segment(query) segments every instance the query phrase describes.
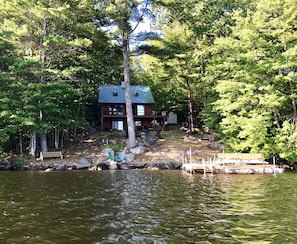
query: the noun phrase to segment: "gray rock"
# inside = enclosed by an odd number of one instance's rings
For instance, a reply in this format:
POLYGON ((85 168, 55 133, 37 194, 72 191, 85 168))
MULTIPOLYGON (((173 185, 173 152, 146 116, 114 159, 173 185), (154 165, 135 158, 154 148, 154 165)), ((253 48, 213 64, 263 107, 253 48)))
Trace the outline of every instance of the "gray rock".
POLYGON ((125 155, 125 159, 127 162, 131 162, 134 161, 135 157, 135 154, 131 153, 125 155))
POLYGON ((131 151, 129 152, 136 154, 141 154, 145 152, 146 152, 146 148, 142 146, 138 146, 129 150, 131 151))
POLYGON ((116 140, 114 140, 110 139, 109 142, 111 144, 115 144, 113 145, 117 144, 116 140))
POLYGON ((208 147, 212 149, 219 149, 223 148, 223 145, 219 143, 215 142, 214 142, 212 143, 208 146, 208 147))
POLYGON ((122 162, 117 164, 119 169, 125 170, 130 169, 130 165, 126 162, 122 162))
POLYGON ((184 142, 196 142, 197 141, 196 137, 188 135, 184 137, 184 142))
POLYGON ((113 160, 109 160, 109 165, 108 163, 109 170, 117 170, 118 168, 117 163, 114 161, 113 160))
POLYGON ((145 135, 144 142, 144 143, 146 146, 150 146, 154 144, 159 138, 158 136, 154 136, 149 134, 147 135, 145 135))
POLYGON ((78 157, 75 164, 77 169, 80 169, 87 168, 91 167, 92 163, 92 159, 87 157, 78 157))
POLYGON ((105 155, 101 156, 97 159, 96 164, 98 164, 108 161, 109 157, 105 155))

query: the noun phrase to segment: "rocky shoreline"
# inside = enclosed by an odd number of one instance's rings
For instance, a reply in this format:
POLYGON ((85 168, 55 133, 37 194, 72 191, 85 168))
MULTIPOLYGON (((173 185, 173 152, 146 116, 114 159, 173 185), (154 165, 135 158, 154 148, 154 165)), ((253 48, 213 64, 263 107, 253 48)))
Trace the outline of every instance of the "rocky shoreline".
POLYGON ((92 164, 88 166, 84 166, 74 163, 69 163, 65 164, 61 163, 51 163, 47 162, 41 163, 34 163, 22 165, 6 161, 0 162, 0 171, 64 171, 85 170, 99 171, 102 170, 122 170, 137 169, 160 170, 177 170, 181 169, 181 163, 175 162, 174 161, 170 162, 165 162, 161 160, 160 162, 153 161, 153 162, 132 163, 124 162, 119 162, 108 160, 108 161, 96 164, 92 164))
POLYGON ((142 155, 146 150, 146 148, 142 146, 138 146, 130 151, 129 153, 123 153, 124 157, 120 159, 116 156, 119 153, 115 153, 111 148, 105 148, 96 158, 87 156, 79 156, 70 160, 60 159, 53 159, 42 161, 39 159, 33 161, 25 164, 19 164, 14 162, 6 161, 0 162, 0 171, 62 171, 85 170, 99 171, 100 170, 116 170, 139 169, 160 170, 164 170, 168 169, 172 170, 181 169, 182 164, 174 159, 164 157, 160 158, 150 159, 150 160, 143 158, 145 157, 136 158, 136 155, 142 155))
POLYGON ((208 140, 197 140, 195 136, 193 140, 188 141, 189 136, 185 136, 180 132, 164 131, 162 140, 152 135, 147 135, 144 140, 140 140, 137 147, 129 150, 116 151, 112 149, 114 145, 123 144, 126 138, 119 135, 118 132, 104 134, 98 133, 91 141, 79 143, 78 145, 74 144, 66 149, 62 150, 62 154, 64 155, 64 159, 45 159, 44 161, 40 158, 29 159, 24 165, 14 161, 0 161, 0 171, 60 171, 83 170, 116 170, 137 169, 160 170, 177 170, 181 169, 183 160, 189 160, 189 154, 195 160, 201 160, 201 158, 212 157, 220 149, 212 147, 213 143, 208 140), (120 154, 124 154, 124 157, 119 160, 120 154), (109 141, 107 145, 103 142, 109 141))

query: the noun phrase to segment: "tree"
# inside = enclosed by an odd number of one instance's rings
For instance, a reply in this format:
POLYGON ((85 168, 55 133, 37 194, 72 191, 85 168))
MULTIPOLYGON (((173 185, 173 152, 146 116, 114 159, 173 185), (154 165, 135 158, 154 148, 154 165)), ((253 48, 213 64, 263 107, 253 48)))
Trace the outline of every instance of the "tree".
MULTIPOLYGON (((20 95, 24 102, 23 106, 15 102, 14 108, 10 107, 10 113, 15 117, 18 113, 22 113, 23 118, 27 118, 31 121, 27 127, 18 126, 18 130, 26 135, 26 129, 30 129, 31 139, 31 154, 35 157, 36 133, 40 133, 42 150, 47 151, 46 134, 57 128, 63 129, 61 125, 77 128, 85 125, 83 121, 84 113, 84 90, 88 82, 88 74, 94 65, 88 60, 95 60, 87 57, 92 53, 90 49, 93 44, 92 38, 98 37, 99 30, 95 28, 94 18, 95 14, 94 1, 87 1, 80 3, 73 1, 57 1, 53 2, 16 0, 18 1, 0 1, 2 7, 0 11, 1 21, 0 27, 3 31, 13 33, 10 37, 9 41, 14 44, 22 61, 9 68, 14 72, 13 85, 14 94, 20 95), (64 100, 67 96, 67 103, 54 110, 55 102, 64 100), (70 94, 63 94, 61 89, 65 89, 70 94), (68 108, 73 108, 73 114, 69 114, 68 108), (59 87, 56 82, 62 83, 59 87), (59 121, 54 118, 64 119, 59 121), (54 93, 51 89, 57 89, 54 93), (59 117, 60 113, 65 115, 59 117), (56 112, 57 117, 53 116, 56 112)), ((108 39, 102 37, 101 41, 107 43, 108 39)))
POLYGON ((212 1, 201 1, 193 0, 187 1, 168 0, 164 1, 155 1, 154 14, 158 17, 162 41, 155 40, 150 42, 148 46, 142 49, 148 54, 158 58, 158 61, 154 60, 149 64, 144 62, 144 71, 153 81, 153 88, 158 95, 161 90, 165 92, 157 97, 158 100, 163 97, 164 101, 158 102, 164 106, 169 105, 166 109, 178 111, 181 116, 184 110, 188 110, 187 122, 188 121, 191 132, 194 126, 202 126, 202 114, 206 118, 213 117, 209 113, 210 109, 207 103, 215 94, 212 88, 214 83, 208 65, 211 55, 211 47, 216 36, 227 35, 230 31, 232 20, 228 13, 239 6, 233 1, 226 1, 222 0, 212 1))
POLYGON ((130 85, 130 37, 133 32, 137 27, 138 23, 142 21, 145 13, 148 11, 148 0, 143 1, 133 0, 117 0, 113 1, 106 1, 108 2, 106 10, 103 14, 106 18, 102 21, 98 20, 100 24, 110 26, 116 25, 118 32, 115 33, 116 38, 120 41, 123 53, 123 71, 125 87, 126 115, 127 113, 128 139, 127 148, 129 149, 135 147, 136 145, 135 127, 133 115, 131 94, 130 85))
POLYGON ((0 37, 1 35, 0 42, 0 105, 1 109, 0 114, 0 159, 4 149, 4 145, 9 141, 12 128, 10 123, 11 119, 11 113, 10 108, 11 104, 14 104, 14 95, 10 89, 10 85, 13 78, 9 67, 14 65, 19 61, 17 57, 16 47, 8 41, 9 36, 10 38, 11 33, 0 31, 0 37))
MULTIPOLYGON (((156 63, 162 68, 158 68, 159 72, 156 72, 156 67, 154 67, 154 75, 158 74, 160 75, 157 79, 165 89, 171 89, 168 93, 172 93, 178 96, 174 98, 175 104, 187 104, 187 119, 189 126, 189 131, 194 132, 194 127, 196 127, 198 123, 194 123, 193 108, 195 97, 199 91, 197 91, 197 85, 201 76, 201 67, 199 62, 197 62, 198 57, 197 46, 199 45, 195 40, 193 33, 185 26, 176 22, 164 29, 164 36, 162 40, 152 42, 152 44, 156 50, 152 52, 152 47, 151 50, 151 54, 158 58, 160 63, 156 63)), ((165 96, 166 100, 163 104, 168 104, 168 96, 165 96)), ((200 110, 197 106, 196 109, 200 110)))
POLYGON ((217 51, 222 57, 215 57, 218 80, 216 90, 220 97, 215 103, 216 108, 222 116, 222 120, 220 124, 224 140, 231 150, 251 152, 260 151, 267 156, 277 154, 283 159, 293 162, 297 159, 296 148, 295 120, 296 110, 295 98, 296 88, 295 84, 296 76, 296 61, 294 53, 296 49, 296 35, 294 30, 296 25, 296 2, 288 0, 284 1, 260 1, 256 2, 246 14, 239 10, 233 16, 236 24, 230 37, 217 39, 216 43, 217 51))

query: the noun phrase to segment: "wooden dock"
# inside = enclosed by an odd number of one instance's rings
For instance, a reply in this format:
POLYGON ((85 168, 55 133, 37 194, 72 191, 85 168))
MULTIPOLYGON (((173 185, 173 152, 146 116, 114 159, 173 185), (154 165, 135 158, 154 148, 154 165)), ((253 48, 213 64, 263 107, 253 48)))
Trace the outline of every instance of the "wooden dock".
POLYGON ((218 157, 216 159, 207 161, 208 162, 202 161, 202 163, 185 163, 181 166, 183 170, 189 173, 201 173, 205 174, 209 173, 214 174, 272 174, 283 173, 284 169, 279 167, 275 164, 268 164, 264 159, 263 154, 256 154, 238 153, 236 154, 218 154, 218 157))
POLYGON ((283 173, 284 169, 269 164, 267 165, 225 165, 206 164, 190 163, 188 164, 183 164, 182 169, 189 173, 201 173, 205 174, 209 173, 218 174, 272 174, 283 173))

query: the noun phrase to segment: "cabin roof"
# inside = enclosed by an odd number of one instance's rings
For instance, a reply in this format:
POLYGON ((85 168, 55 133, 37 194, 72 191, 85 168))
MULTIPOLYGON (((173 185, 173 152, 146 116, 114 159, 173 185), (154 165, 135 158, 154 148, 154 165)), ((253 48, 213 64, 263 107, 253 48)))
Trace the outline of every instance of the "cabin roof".
MULTIPOLYGON (((99 87, 99 95, 98 102, 101 103, 125 103, 125 87, 124 87, 120 85, 102 85, 100 86, 99 87)), ((149 86, 130 86, 132 103, 139 104, 151 104, 155 103, 151 90, 149 86)))

